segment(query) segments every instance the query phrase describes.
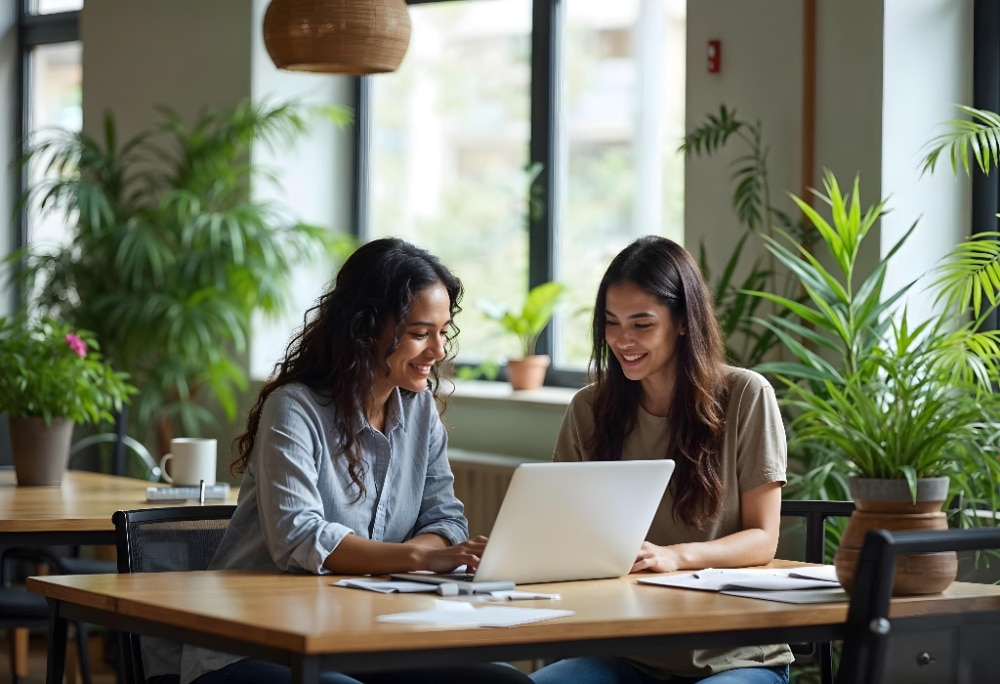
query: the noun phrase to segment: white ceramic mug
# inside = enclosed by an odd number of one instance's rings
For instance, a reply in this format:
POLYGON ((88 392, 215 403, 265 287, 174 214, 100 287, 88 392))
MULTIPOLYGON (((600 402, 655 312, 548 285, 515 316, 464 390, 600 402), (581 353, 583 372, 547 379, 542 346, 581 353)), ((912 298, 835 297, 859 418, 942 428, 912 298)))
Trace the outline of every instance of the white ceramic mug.
POLYGON ((162 471, 162 477, 167 483, 186 486, 198 486, 203 479, 206 485, 216 484, 217 440, 205 438, 176 438, 171 440, 171 452, 163 455, 159 464, 162 471), (172 459, 171 469, 172 475, 167 475, 166 463, 172 459))

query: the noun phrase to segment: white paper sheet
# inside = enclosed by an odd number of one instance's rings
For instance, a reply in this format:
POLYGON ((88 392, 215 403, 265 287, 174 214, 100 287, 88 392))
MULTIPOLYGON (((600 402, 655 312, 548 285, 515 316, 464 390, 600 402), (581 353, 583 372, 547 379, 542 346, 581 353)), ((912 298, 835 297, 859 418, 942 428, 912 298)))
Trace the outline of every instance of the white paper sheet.
POLYGON ((811 570, 811 574, 806 574, 806 567, 791 569, 708 569, 690 573, 685 573, 637 578, 638 583, 712 591, 776 591, 837 588, 839 584, 835 575, 828 570, 811 570))
POLYGON ((574 615, 572 610, 539 609, 502 606, 489 606, 475 607, 467 603, 455 603, 455 605, 468 606, 471 610, 444 608, 440 607, 432 610, 416 611, 383 615, 377 617, 377 621, 408 624, 428 624, 448 626, 477 627, 509 627, 574 615))
POLYGON ((372 578, 347 578, 334 583, 333 586, 363 589, 380 593, 399 593, 436 592, 437 586, 424 583, 372 578))

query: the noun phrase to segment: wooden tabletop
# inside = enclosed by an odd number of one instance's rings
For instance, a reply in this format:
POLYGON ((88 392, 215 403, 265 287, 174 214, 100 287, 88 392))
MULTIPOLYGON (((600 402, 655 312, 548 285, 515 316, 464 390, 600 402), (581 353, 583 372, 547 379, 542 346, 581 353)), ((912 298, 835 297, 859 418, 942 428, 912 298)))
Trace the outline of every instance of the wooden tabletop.
MULTIPOLYGON (((595 639, 626 639, 652 636, 701 634, 843 624, 847 614, 847 602, 800 605, 728 596, 716 593, 638 584, 635 577, 526 586, 522 588, 562 594, 561 600, 528 600, 509 605, 573 610, 573 616, 510 628, 478 629, 376 622, 377 615, 429 609, 440 599, 436 594, 385 594, 332 586, 338 577, 244 571, 197 572, 29 577, 28 590, 51 598, 195 632, 204 632, 302 655, 452 649, 595 639)), ((893 599, 891 616, 902 617, 958 613, 971 610, 1000 610, 1000 586, 956 583, 942 595, 893 599)))
MULTIPOLYGON (((14 472, 10 470, 0 471, 0 533, 91 532, 110 532, 114 530, 111 518, 114 511, 144 508, 189 505, 197 502, 146 502, 146 489, 154 483, 138 479, 91 472, 70 470, 65 473, 61 486, 17 486, 14 472)), ((229 499, 225 501, 210 501, 206 503, 236 503, 238 487, 231 487, 229 499)))

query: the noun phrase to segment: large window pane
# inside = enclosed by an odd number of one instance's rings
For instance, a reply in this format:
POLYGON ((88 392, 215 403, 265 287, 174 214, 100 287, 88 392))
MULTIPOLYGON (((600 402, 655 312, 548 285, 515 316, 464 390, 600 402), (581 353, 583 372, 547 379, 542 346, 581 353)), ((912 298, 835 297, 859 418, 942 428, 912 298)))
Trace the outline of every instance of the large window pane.
MULTIPOLYGON (((27 130, 29 142, 36 143, 55 127, 78 132, 82 126, 81 75, 81 43, 73 42, 40 46, 33 49, 30 54, 30 78, 28 91, 29 107, 27 130)), ((35 206, 29 206, 27 217, 28 241, 40 249, 65 240, 67 231, 66 217, 58 212, 39 213, 35 206)), ((27 168, 28 184, 36 187, 41 179, 39 165, 32 164, 27 168)))
POLYGON ((686 6, 684 0, 575 0, 566 3, 565 62, 560 123, 563 161, 561 222, 556 277, 570 286, 570 301, 558 332, 555 363, 564 367, 583 367, 590 353, 589 312, 597 287, 601 275, 613 255, 636 236, 655 233, 683 241, 683 157, 676 152, 684 133, 684 63, 686 6))
POLYGON ((29 5, 29 12, 35 14, 47 14, 79 10, 83 8, 84 0, 33 0, 29 5))
POLYGON ((412 35, 406 58, 397 73, 374 76, 372 164, 371 231, 374 236, 394 235, 408 239, 434 252, 461 277, 466 287, 464 310, 459 320, 462 359, 473 362, 501 355, 516 355, 516 346, 496 334, 496 326, 484 318, 476 305, 481 299, 519 305, 527 286, 527 173, 529 129, 530 47, 530 2, 526 0, 483 0, 475 2, 450 2, 411 6, 412 35))

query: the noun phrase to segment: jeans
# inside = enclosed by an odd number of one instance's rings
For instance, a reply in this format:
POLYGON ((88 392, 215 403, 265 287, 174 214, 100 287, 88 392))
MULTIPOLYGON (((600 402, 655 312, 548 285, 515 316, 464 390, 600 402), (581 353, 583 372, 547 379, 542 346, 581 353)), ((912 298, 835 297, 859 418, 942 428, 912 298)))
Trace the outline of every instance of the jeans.
MULTIPOLYGON (((643 672, 624 660, 610 657, 579 657, 558 661, 542 668, 531 675, 532 681, 536 684, 662 684, 663 681, 643 672)), ((672 684, 787 684, 789 680, 788 666, 758 667, 732 669, 702 678, 674 677, 668 680, 672 684)))
MULTIPOLYGON (((391 684, 395 683, 418 684, 531 684, 531 680, 517 669, 501 662, 479 664, 387 672, 361 673, 354 677, 334 672, 322 672, 320 679, 321 684, 391 684)), ((291 680, 291 670, 287 667, 264 661, 247 658, 235 662, 221 669, 204 674, 196 680, 194 684, 288 684, 291 680)))

